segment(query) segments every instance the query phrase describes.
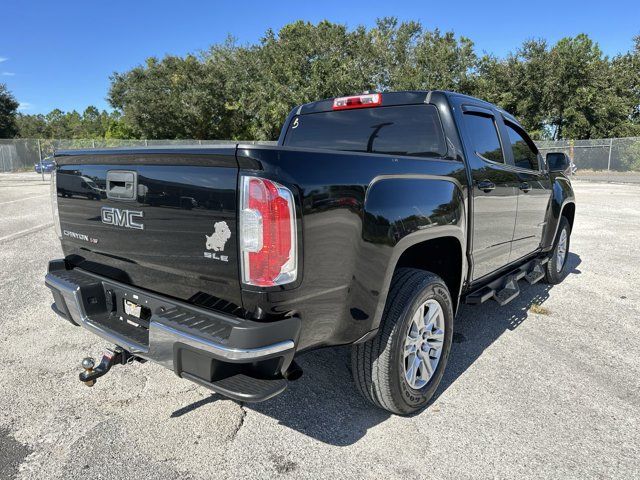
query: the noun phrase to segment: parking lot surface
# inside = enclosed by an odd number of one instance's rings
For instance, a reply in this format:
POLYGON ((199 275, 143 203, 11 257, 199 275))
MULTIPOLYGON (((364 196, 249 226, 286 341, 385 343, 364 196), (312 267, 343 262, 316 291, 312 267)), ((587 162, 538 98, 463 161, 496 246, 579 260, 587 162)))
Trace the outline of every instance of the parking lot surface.
POLYGON ((437 397, 429 409, 409 418, 392 416, 367 404, 356 393, 349 374, 349 348, 328 349, 307 354, 298 359, 305 375, 283 394, 266 403, 245 405, 224 399, 152 363, 117 366, 91 389, 78 382, 81 359, 88 354, 97 358, 107 344, 91 334, 56 317, 51 310, 51 296, 43 281, 48 260, 62 257, 59 242, 51 226, 49 186, 33 174, 3 174, 0 183, 0 478, 143 478, 147 479, 232 478, 617 478, 640 478, 640 217, 640 186, 576 182, 577 212, 571 246, 570 273, 561 285, 522 285, 522 294, 502 309, 492 302, 476 307, 463 307, 458 316, 451 358, 437 397))
POLYGON ((574 178, 579 181, 586 181, 602 183, 634 184, 640 184, 640 172, 627 172, 605 171, 591 171, 585 170, 585 171, 578 169, 578 170, 574 178))

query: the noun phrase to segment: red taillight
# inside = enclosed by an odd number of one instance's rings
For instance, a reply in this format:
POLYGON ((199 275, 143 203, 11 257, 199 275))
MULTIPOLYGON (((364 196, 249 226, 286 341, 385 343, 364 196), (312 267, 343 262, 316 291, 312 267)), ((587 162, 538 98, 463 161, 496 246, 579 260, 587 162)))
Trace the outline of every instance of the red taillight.
POLYGON ((333 103, 333 110, 351 109, 360 108, 373 107, 381 105, 382 101, 382 95, 378 93, 370 94, 353 96, 336 98, 333 103))
POLYGON ((240 246, 242 262, 242 275, 243 283, 262 287, 286 284, 295 281, 297 274, 297 253, 295 207, 292 193, 289 189, 275 182, 263 178, 242 176, 241 181, 240 218, 240 246))

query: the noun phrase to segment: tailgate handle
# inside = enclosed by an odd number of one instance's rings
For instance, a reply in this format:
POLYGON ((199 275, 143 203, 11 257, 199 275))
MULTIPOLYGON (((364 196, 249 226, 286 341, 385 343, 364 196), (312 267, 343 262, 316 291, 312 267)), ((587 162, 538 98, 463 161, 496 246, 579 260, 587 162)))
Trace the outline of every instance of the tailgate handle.
POLYGON ((137 173, 133 171, 113 170, 107 172, 106 190, 107 198, 115 200, 135 200, 137 191, 137 173))

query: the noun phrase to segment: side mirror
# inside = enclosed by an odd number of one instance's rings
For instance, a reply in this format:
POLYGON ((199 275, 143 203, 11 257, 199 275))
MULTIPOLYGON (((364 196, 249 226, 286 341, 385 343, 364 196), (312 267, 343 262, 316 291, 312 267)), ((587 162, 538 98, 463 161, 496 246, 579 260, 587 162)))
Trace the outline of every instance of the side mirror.
POLYGON ((568 156, 564 153, 558 152, 546 153, 546 161, 548 168, 550 172, 564 172, 568 170, 570 166, 570 160, 568 156))

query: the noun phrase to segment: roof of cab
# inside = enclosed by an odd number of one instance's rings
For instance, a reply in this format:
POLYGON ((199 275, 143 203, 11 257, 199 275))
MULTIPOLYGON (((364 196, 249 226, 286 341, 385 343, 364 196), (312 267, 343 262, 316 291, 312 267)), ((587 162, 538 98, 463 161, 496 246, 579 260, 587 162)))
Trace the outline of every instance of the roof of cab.
MULTIPOLYGON (((454 96, 465 98, 475 103, 479 103, 495 109, 501 113, 504 117, 515 124, 520 125, 519 121, 512 115, 501 108, 484 100, 464 94, 456 92, 443 90, 414 90, 412 91, 404 91, 382 92, 382 101, 381 106, 388 106, 414 104, 426 103, 430 103, 430 98, 432 94, 437 92, 449 97, 454 96)), ((333 110, 333 102, 337 97, 333 97, 301 105, 295 108, 292 113, 296 115, 301 115, 324 112, 333 110)), ((364 92, 361 94, 374 93, 379 92, 364 92)))
MULTIPOLYGON (((386 106, 412 104, 427 103, 430 95, 432 91, 397 91, 395 92, 382 92, 382 101, 381 106, 386 106)), ((341 97, 334 97, 316 101, 298 106, 295 110, 295 114, 300 115, 329 111, 333 111, 333 103, 335 99, 341 97)), ((379 92, 367 92, 360 94, 375 93, 379 92)))

